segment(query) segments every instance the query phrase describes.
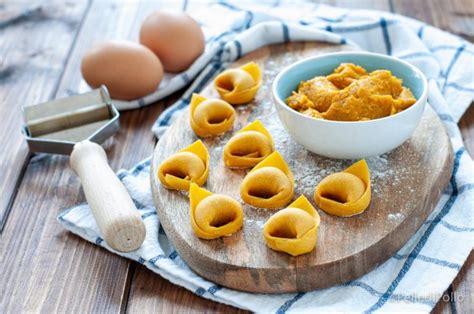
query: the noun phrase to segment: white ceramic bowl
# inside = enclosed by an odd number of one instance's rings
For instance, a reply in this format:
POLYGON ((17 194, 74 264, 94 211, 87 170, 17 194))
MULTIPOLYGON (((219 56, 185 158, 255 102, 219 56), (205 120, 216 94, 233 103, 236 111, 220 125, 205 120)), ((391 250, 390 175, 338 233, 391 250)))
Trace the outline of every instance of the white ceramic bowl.
POLYGON ((280 121, 292 137, 310 151, 323 156, 340 159, 359 159, 382 154, 394 149, 410 138, 421 119, 427 99, 428 89, 427 80, 420 70, 407 62, 392 57, 379 54, 364 52, 340 52, 316 56, 294 63, 280 72, 273 82, 272 91, 274 102, 280 121), (353 122, 316 119, 302 114, 288 106, 285 100, 297 87, 302 80, 308 80, 318 75, 328 75, 342 63, 353 63, 361 66, 370 71, 381 69, 388 69, 397 77, 402 79, 404 86, 410 88, 417 100, 415 104, 400 113, 380 119, 353 122))

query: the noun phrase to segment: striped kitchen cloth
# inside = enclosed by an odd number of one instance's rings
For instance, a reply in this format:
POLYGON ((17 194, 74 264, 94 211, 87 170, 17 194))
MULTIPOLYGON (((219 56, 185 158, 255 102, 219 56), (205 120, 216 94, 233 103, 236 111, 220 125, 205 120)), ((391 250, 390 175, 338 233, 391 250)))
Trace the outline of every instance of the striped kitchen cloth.
MULTIPOLYGON (((87 205, 83 204, 65 211, 58 216, 59 222, 70 231, 110 251, 138 262, 176 284, 184 287, 198 295, 215 301, 258 312, 279 312, 349 311, 356 312, 397 311, 430 311, 456 276, 473 247, 474 223, 474 166, 471 158, 465 150, 457 122, 470 104, 474 95, 473 61, 474 49, 473 45, 457 37, 417 21, 400 16, 376 11, 349 10, 295 1, 260 2, 256 4, 240 1, 238 5, 223 1, 207 5, 202 2, 185 2, 183 8, 201 23, 207 38, 206 52, 186 72, 167 79, 156 93, 139 100, 120 104, 121 109, 129 109, 151 103, 186 85, 191 85, 180 100, 161 115, 154 128, 155 134, 161 135, 179 111, 188 105, 191 93, 200 90, 220 71, 242 55, 267 44, 296 40, 317 40, 335 43, 350 43, 366 50, 394 55, 418 66, 430 80, 429 102, 446 126, 455 152, 454 168, 450 183, 430 217, 400 251, 376 269, 360 278, 331 288, 303 293, 269 295, 239 292, 222 287, 200 277, 187 266, 174 249, 162 229, 152 199, 149 183, 150 160, 145 160, 130 170, 120 170, 118 175, 137 205, 147 228, 147 236, 143 245, 139 250, 129 253, 115 252, 104 242, 87 205), (212 9, 213 19, 199 20, 208 11, 212 9)), ((453 295, 460 301, 467 296, 453 295)))

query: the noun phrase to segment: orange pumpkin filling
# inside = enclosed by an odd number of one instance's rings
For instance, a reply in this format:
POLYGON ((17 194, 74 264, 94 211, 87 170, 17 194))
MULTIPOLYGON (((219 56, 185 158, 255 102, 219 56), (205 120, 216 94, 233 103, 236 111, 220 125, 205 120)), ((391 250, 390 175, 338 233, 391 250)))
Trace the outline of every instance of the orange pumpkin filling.
POLYGON ((348 63, 340 65, 333 73, 327 76, 317 76, 310 80, 301 82, 297 90, 287 100, 287 104, 292 108, 306 115, 316 118, 341 121, 356 121, 378 119, 398 113, 406 109, 415 103, 416 99, 410 90, 402 85, 402 80, 394 76, 387 70, 377 70, 369 73, 362 67, 348 63))

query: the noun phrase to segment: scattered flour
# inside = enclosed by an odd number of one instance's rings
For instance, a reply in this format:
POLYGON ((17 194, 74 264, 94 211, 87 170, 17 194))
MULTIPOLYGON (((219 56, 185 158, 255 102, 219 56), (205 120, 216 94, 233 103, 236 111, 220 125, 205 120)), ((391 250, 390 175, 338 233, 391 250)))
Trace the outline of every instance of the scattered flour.
POLYGON ((402 220, 405 216, 401 213, 390 213, 392 214, 388 214, 388 216, 387 216, 389 220, 398 220, 398 221, 402 220))
MULTIPOLYGON (((261 120, 272 135, 277 150, 283 155, 295 177, 295 197, 303 194, 314 204, 313 195, 315 187, 325 177, 333 173, 342 171, 357 160, 338 160, 322 157, 308 151, 290 137, 279 120, 271 97, 271 83, 280 67, 270 64, 266 64, 264 72, 265 78, 256 99, 246 106, 236 106, 237 120, 232 131, 217 137, 204 139, 205 144, 209 147, 211 168, 207 188, 216 193, 224 193, 236 198, 241 202, 245 212, 246 222, 250 226, 261 227, 266 220, 276 211, 254 208, 243 203, 240 199, 238 181, 239 183, 249 170, 231 170, 225 167, 222 160, 223 147, 233 134, 248 123, 257 119, 261 120)), ((372 190, 372 210, 367 213, 371 220, 370 224, 377 224, 387 220, 387 215, 378 211, 376 207, 379 203, 382 207, 391 202, 391 198, 410 198, 416 191, 417 182, 414 178, 429 174, 428 170, 419 162, 423 160, 422 152, 417 151, 417 144, 409 141, 399 148, 389 153, 366 159, 370 170, 372 190), (411 159, 421 164, 407 166, 404 162, 411 159)), ((396 209, 398 213, 389 214, 388 220, 393 221, 401 220, 405 217, 403 213, 411 209, 416 204, 404 204, 396 209)), ((195 135, 190 131, 185 133, 188 143, 196 140, 195 135)), ((268 63, 280 64, 282 60, 273 61, 269 58, 268 63)), ((319 136, 316 134, 309 134, 309 136, 319 136)), ((323 221, 329 218, 322 217, 323 221)), ((395 202, 399 204, 404 202, 395 202)))

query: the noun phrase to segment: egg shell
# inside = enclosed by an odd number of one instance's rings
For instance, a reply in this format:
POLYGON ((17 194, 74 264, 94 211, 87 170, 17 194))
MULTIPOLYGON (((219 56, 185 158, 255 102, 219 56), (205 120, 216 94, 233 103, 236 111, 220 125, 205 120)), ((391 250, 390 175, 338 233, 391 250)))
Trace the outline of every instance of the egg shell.
POLYGON ((83 57, 81 65, 81 71, 84 79, 91 88, 96 88, 103 84, 106 85, 112 98, 123 100, 131 100, 140 98, 153 92, 157 89, 163 76, 163 68, 159 59, 151 50, 144 46, 135 43, 124 41, 109 41, 97 45, 90 49, 83 57))
POLYGON ((174 13, 162 11, 156 11, 148 16, 143 23, 140 30, 140 43, 151 49, 160 59, 166 72, 180 72, 186 69, 203 53, 205 46, 205 42, 204 35, 198 23, 188 15, 184 13, 174 13))

